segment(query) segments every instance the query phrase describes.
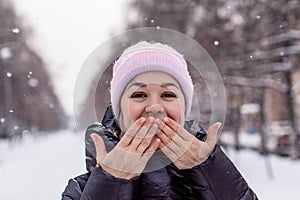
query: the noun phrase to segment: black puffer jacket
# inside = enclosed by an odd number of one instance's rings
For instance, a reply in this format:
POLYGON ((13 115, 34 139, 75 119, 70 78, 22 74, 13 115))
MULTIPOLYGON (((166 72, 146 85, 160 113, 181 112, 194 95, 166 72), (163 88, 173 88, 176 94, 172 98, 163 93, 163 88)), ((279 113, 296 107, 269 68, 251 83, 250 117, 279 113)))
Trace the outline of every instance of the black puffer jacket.
MULTIPOLYGON (((249 187, 244 179, 218 145, 208 159, 203 163, 191 169, 185 170, 179 170, 172 164, 152 172, 143 173, 138 177, 131 180, 119 179, 112 176, 100 168, 96 163, 94 156, 95 148, 89 134, 96 133, 100 134, 105 141, 107 150, 110 151, 120 140, 112 133, 119 130, 114 121, 111 108, 109 107, 101 124, 95 124, 88 127, 86 134, 86 157, 87 173, 79 176, 70 180, 62 195, 62 200, 122 200, 141 199, 145 200, 152 199, 169 200, 182 199, 187 200, 191 199, 206 200, 256 200, 257 198, 253 191, 249 187)), ((186 122, 185 127, 199 139, 205 140, 206 134, 199 126, 192 122, 186 122)))

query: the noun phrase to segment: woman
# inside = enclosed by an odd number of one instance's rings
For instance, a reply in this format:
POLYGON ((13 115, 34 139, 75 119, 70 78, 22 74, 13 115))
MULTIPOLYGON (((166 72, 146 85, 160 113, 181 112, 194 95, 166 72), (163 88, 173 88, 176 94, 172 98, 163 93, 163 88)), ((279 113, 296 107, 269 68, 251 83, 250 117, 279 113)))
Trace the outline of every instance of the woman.
POLYGON ((141 42, 126 49, 114 65, 111 86, 111 105, 107 110, 102 123, 92 125, 87 129, 86 138, 87 173, 70 180, 62 196, 64 200, 71 199, 103 199, 107 200, 114 199, 198 199, 205 200, 220 199, 224 200, 243 199, 251 200, 258 199, 241 175, 216 143, 218 130, 222 123, 216 123, 209 128, 207 136, 200 126, 195 129, 196 123, 184 121, 190 112, 193 92, 193 84, 187 68, 187 64, 182 55, 169 46, 158 43, 141 42))

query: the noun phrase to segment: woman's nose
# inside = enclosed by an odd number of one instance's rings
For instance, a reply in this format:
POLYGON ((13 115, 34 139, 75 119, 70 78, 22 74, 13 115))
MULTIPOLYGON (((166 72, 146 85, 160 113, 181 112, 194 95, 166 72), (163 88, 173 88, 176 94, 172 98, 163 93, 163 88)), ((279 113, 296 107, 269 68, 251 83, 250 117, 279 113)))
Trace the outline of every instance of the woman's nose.
POLYGON ((150 116, 152 117, 162 119, 162 120, 167 116, 165 110, 163 106, 159 104, 154 104, 146 108, 146 112, 147 112, 150 118, 150 116))

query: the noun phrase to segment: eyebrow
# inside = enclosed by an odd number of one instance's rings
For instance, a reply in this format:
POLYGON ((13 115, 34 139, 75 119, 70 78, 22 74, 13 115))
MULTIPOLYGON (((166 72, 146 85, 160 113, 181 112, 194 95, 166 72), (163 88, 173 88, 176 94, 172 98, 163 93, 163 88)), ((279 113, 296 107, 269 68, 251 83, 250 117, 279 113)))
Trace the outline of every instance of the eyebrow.
MULTIPOLYGON (((126 91, 127 90, 130 90, 128 89, 134 86, 139 87, 144 87, 148 86, 144 83, 139 82, 135 82, 131 84, 127 87, 126 91)), ((172 86, 177 88, 178 90, 179 88, 176 84, 172 83, 163 83, 162 82, 161 87, 164 88, 172 86)))
POLYGON ((132 87, 134 86, 141 87, 146 87, 146 84, 139 82, 135 82, 131 84, 127 87, 126 91, 127 90, 132 87))
POLYGON ((172 83, 163 83, 162 82, 161 87, 165 87, 163 88, 171 86, 178 88, 176 89, 180 89, 179 88, 176 84, 172 83))

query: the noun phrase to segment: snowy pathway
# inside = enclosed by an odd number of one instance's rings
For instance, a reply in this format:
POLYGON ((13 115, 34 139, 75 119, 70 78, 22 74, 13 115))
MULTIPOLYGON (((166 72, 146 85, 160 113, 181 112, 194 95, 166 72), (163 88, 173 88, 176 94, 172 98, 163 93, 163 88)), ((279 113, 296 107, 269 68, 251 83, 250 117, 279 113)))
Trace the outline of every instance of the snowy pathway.
MULTIPOLYGON (((58 132, 54 134, 36 138, 30 138, 20 142, 9 143, 6 141, 0 141, 0 200, 52 200, 61 198, 61 194, 67 183, 68 179, 84 172, 84 149, 80 139, 77 134, 67 130, 58 132)), ((249 150, 244 150, 239 153, 229 149, 227 153, 247 180, 250 185, 262 200, 296 200, 299 195, 297 191, 300 186, 300 160, 296 161, 275 156, 263 157, 257 153, 249 150), (270 167, 272 173, 268 170, 267 167, 270 167)))

